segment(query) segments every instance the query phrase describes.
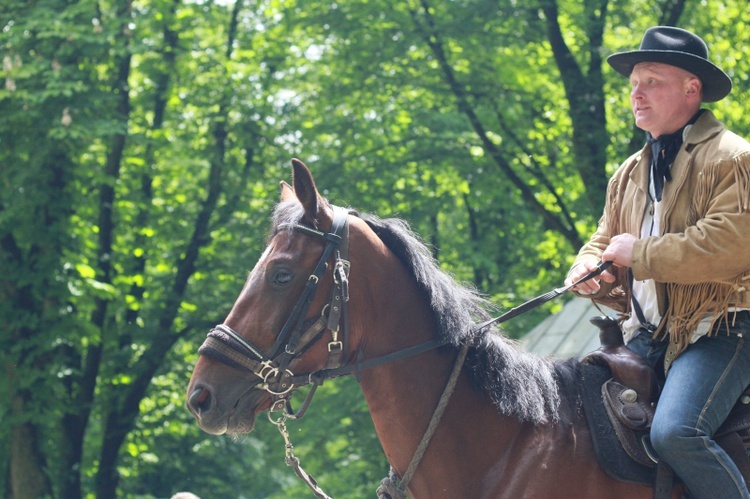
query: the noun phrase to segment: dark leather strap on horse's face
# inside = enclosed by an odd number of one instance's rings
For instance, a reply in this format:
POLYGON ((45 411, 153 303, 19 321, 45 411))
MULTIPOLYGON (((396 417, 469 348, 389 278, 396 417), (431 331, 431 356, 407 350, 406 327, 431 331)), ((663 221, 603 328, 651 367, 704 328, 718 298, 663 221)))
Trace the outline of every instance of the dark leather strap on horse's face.
POLYGON ((305 288, 287 322, 278 335, 269 355, 271 357, 275 357, 283 346, 288 356, 287 362, 291 361, 297 351, 299 339, 303 333, 302 328, 307 311, 315 296, 320 279, 327 267, 327 262, 334 250, 338 249, 342 241, 341 235, 348 224, 348 216, 345 210, 334 206, 334 216, 330 233, 326 233, 301 224, 289 224, 288 227, 308 235, 322 238, 326 240, 326 245, 317 265, 307 282, 305 288))
POLYGON ((287 227, 305 234, 322 238, 327 242, 324 250, 290 316, 282 328, 268 354, 245 339, 241 335, 225 324, 218 325, 208 333, 206 340, 199 349, 199 354, 210 356, 228 365, 252 372, 262 380, 262 387, 274 396, 277 402, 284 400, 303 377, 295 377, 291 370, 296 361, 327 329, 331 331, 332 339, 328 344, 329 356, 326 368, 338 368, 343 360, 348 329, 347 319, 348 283, 348 213, 342 208, 334 207, 334 218, 331 231, 327 233, 299 224, 291 224, 287 227), (324 308, 319 318, 307 327, 305 318, 317 291, 318 283, 328 266, 327 262, 335 251, 333 277, 334 283, 330 301, 324 308), (339 339, 342 316, 344 320, 343 339, 339 339))

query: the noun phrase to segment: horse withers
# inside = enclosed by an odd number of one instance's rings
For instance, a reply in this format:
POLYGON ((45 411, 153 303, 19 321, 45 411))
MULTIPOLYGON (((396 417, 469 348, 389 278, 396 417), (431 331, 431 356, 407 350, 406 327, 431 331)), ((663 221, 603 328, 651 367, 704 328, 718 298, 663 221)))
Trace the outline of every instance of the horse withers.
MULTIPOLYGON (((419 447, 424 449, 408 483, 408 492, 414 498, 651 498, 654 490, 647 485, 613 479, 598 463, 582 403, 580 379, 584 366, 575 360, 558 361, 529 354, 496 331, 476 331, 477 321, 487 319, 485 299, 442 272, 426 247, 403 221, 355 213, 331 205, 320 196, 308 167, 294 159, 293 187, 282 182, 282 198, 273 215, 270 240, 222 325, 211 331, 203 346, 187 390, 188 406, 204 431, 214 434, 239 434, 253 431, 256 414, 269 410, 283 410, 296 386, 344 374, 356 374, 385 454, 395 473, 403 478, 419 447), (442 416, 426 446, 420 446, 463 347, 467 350, 464 364, 460 364, 452 395, 445 401, 442 416)), ((683 489, 676 486, 671 497, 680 497, 683 489)))

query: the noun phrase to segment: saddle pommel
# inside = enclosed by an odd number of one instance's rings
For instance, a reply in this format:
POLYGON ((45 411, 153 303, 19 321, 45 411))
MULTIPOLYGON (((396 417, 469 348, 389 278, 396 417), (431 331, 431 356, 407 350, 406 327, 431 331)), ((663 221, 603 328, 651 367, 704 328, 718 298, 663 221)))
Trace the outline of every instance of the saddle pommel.
POLYGON ((638 401, 647 406, 652 406, 658 398, 658 385, 655 373, 640 356, 625 346, 620 326, 615 319, 607 316, 596 316, 589 321, 600 329, 600 348, 586 355, 580 362, 609 367, 614 380, 622 385, 635 391, 638 396, 638 401))

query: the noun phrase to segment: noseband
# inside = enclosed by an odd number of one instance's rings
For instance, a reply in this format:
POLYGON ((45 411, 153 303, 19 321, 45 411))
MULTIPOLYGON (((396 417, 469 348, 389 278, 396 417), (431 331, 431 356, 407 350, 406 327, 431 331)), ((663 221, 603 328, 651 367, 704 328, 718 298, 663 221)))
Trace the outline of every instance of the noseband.
POLYGON ((348 339, 348 275, 349 271, 348 250, 348 213, 344 208, 334 207, 334 217, 330 232, 323 232, 308 226, 294 223, 281 224, 279 228, 289 228, 311 236, 323 239, 326 245, 318 262, 293 310, 278 335, 268 354, 248 341, 226 324, 220 324, 210 331, 198 352, 216 359, 232 367, 250 371, 261 380, 259 387, 267 391, 273 398, 272 410, 284 410, 288 416, 296 419, 302 416, 308 405, 316 388, 322 383, 324 377, 315 377, 313 373, 296 376, 291 370, 298 359, 327 330, 331 332, 331 339, 328 343, 328 359, 325 371, 335 371, 346 359, 344 346, 348 339), (333 287, 329 303, 324 306, 318 319, 307 327, 305 317, 316 294, 321 277, 328 268, 328 260, 334 254, 333 287), (294 388, 312 383, 313 387, 302 407, 295 413, 291 408, 289 399, 294 388))

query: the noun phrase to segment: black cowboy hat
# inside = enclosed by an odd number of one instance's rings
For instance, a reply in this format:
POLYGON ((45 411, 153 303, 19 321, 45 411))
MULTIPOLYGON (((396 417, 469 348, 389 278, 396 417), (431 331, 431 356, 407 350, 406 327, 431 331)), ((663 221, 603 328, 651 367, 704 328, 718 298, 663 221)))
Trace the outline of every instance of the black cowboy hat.
POLYGON ((667 64, 681 68, 697 76, 703 82, 703 101, 708 102, 713 102, 721 100, 731 91, 732 85, 731 79, 719 68, 708 60, 708 48, 704 41, 696 35, 683 29, 667 26, 657 26, 648 29, 644 35, 639 50, 613 54, 606 59, 611 67, 624 76, 630 76, 635 65, 642 62, 655 62, 667 64))

